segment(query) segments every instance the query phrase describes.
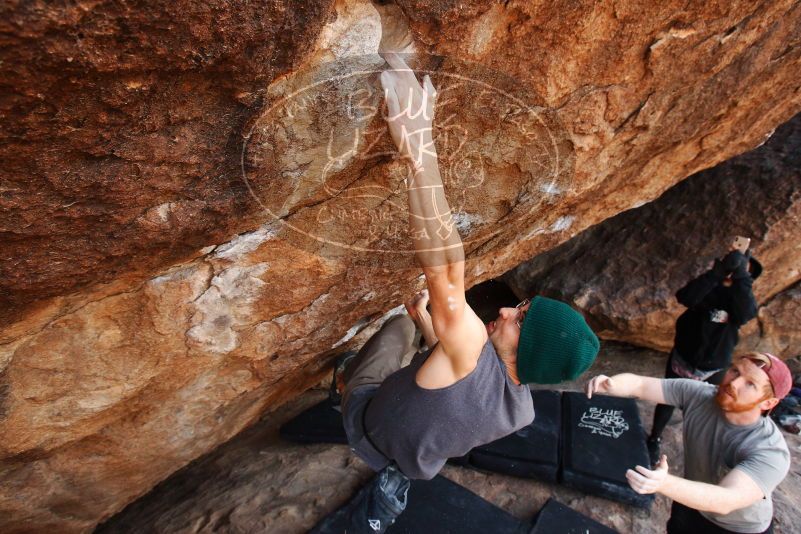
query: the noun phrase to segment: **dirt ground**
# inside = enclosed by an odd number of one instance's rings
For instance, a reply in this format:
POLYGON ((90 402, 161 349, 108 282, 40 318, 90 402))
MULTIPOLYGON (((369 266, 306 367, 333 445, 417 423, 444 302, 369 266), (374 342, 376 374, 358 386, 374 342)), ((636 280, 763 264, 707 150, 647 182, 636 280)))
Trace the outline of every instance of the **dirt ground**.
MULTIPOLYGON (((323 398, 327 384, 319 386, 262 418, 259 422, 216 450, 179 471, 98 528, 97 532, 120 533, 252 533, 289 534, 306 532, 322 518, 345 503, 372 475, 371 470, 342 445, 298 445, 282 441, 277 432, 282 423, 323 398)), ((441 473, 522 520, 530 520, 551 496, 623 534, 663 533, 670 506, 669 500, 659 495, 649 512, 555 485, 532 480, 479 472, 447 465, 441 473)), ((600 373, 611 374, 625 371, 658 377, 664 368, 664 354, 620 344, 605 343, 595 365, 583 378, 600 373)), ((801 509, 801 437, 784 433, 793 458, 791 472, 774 494, 776 532, 780 534, 799 534, 797 510, 801 509)), ((671 472, 682 473, 680 412, 676 412, 665 433, 663 451, 667 454, 671 472)), ((645 428, 649 428, 654 406, 639 403, 645 428)), ((578 390, 583 382, 561 384, 560 389, 578 390)))

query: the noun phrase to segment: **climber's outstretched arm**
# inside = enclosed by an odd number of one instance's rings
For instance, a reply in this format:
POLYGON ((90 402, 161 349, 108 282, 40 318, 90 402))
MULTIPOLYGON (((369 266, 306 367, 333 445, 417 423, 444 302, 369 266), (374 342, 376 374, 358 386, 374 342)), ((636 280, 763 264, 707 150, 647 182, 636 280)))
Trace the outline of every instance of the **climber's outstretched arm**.
POLYGON ((421 86, 413 72, 398 54, 390 53, 383 55, 393 70, 382 72, 381 81, 387 101, 389 130, 402 157, 408 161, 412 175, 408 182, 409 223, 417 260, 422 268, 428 284, 434 329, 442 349, 450 360, 456 374, 462 376, 473 369, 486 339, 486 331, 481 321, 466 303, 464 283, 464 250, 445 193, 439 170, 437 154, 433 141, 433 120, 436 92, 428 75, 421 86))

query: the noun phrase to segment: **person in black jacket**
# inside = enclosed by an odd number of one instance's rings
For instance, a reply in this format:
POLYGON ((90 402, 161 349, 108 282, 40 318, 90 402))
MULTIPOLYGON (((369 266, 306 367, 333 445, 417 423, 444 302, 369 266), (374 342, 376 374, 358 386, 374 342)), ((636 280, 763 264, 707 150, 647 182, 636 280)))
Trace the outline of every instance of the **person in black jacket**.
MULTIPOLYGON (((738 341, 738 331, 741 326, 756 316, 757 306, 752 290, 753 281, 762 273, 762 266, 756 259, 737 250, 732 250, 723 259, 716 259, 712 268, 688 283, 676 293, 677 301, 688 308, 677 320, 673 348, 667 362, 665 378, 688 378, 718 385, 730 364, 734 348, 738 341)), ((660 404, 656 407, 652 429, 647 445, 653 463, 659 458, 661 435, 672 415, 674 407, 660 404)))

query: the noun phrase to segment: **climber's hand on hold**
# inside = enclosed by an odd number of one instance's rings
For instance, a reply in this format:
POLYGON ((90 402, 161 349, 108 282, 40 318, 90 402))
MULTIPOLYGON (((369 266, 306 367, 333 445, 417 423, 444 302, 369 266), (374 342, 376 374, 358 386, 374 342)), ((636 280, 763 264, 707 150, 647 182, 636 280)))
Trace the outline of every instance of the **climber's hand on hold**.
POLYGON ((433 141, 433 121, 436 97, 436 92, 428 74, 424 77, 422 86, 418 81, 414 73, 399 54, 389 51, 382 56, 393 69, 382 72, 380 79, 386 99, 388 113, 386 119, 391 136, 401 156, 410 162, 414 171, 418 172, 425 165, 431 163, 436 164, 437 156, 433 141))

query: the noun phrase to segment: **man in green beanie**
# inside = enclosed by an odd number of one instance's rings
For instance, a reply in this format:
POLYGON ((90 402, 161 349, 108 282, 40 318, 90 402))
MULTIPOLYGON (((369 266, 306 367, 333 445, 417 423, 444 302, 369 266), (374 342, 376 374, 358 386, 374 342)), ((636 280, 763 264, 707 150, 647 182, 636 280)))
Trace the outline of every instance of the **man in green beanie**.
POLYGON ((465 299, 464 251, 445 195, 432 136, 432 125, 436 92, 427 75, 422 86, 400 56, 388 53, 385 58, 393 70, 382 72, 381 80, 387 101, 389 131, 401 155, 409 164, 408 190, 410 230, 417 259, 425 275, 427 290, 406 304, 408 313, 391 318, 342 369, 343 421, 351 449, 380 475, 363 503, 353 505, 351 531, 382 532, 405 507, 406 478, 432 479, 450 458, 462 456, 475 447, 498 439, 533 423, 534 409, 528 383, 554 383, 574 379, 589 367, 598 352, 599 342, 580 314, 564 303, 540 297, 500 310, 497 319, 485 326, 465 299), (419 329, 431 349, 414 354, 415 329, 419 329), (405 356, 413 354, 410 364, 403 366, 405 356))

